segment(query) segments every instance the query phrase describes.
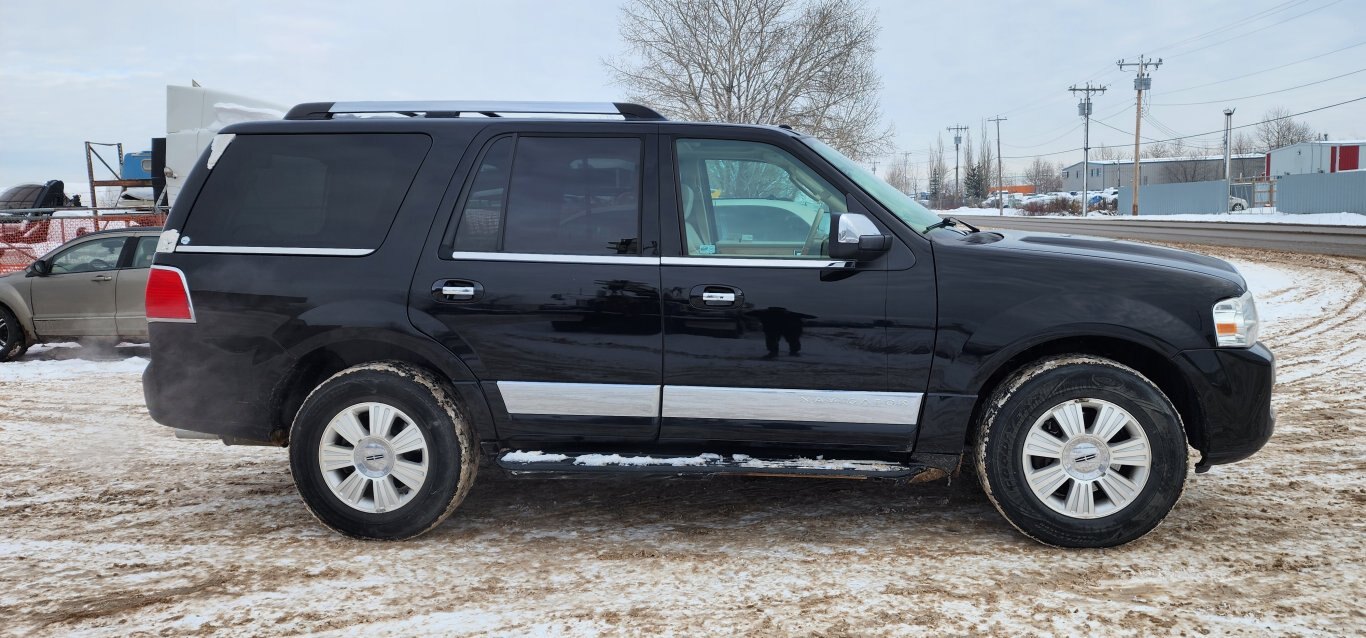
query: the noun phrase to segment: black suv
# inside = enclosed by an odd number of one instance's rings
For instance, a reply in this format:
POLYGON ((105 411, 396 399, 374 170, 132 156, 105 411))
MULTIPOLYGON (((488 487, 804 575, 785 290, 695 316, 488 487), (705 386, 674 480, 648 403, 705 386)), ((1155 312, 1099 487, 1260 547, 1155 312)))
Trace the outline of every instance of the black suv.
POLYGON ((157 422, 238 442, 289 445, 293 477, 306 504, 326 526, 352 536, 398 540, 431 530, 460 504, 482 463, 516 475, 550 473, 733 474, 925 480, 967 470, 1012 524, 1034 539, 1061 546, 1112 546, 1151 531, 1178 501, 1188 469, 1188 446, 1200 451, 1196 471, 1249 457, 1272 435, 1273 358, 1256 340, 1259 320, 1245 282, 1229 263, 1187 252, 1088 237, 986 232, 938 217, 827 145, 786 127, 670 122, 646 107, 627 104, 419 102, 299 104, 282 120, 225 127, 195 167, 166 224, 146 291, 152 359, 144 378, 147 406, 157 422))

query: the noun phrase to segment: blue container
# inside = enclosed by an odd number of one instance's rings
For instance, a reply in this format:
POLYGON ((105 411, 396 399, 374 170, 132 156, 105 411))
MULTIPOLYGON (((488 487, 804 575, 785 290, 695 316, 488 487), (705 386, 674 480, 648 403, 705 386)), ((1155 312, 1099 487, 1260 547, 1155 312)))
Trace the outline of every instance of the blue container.
POLYGON ((143 152, 129 153, 125 154, 121 171, 123 179, 150 179, 151 160, 152 156, 151 151, 141 151, 143 152))

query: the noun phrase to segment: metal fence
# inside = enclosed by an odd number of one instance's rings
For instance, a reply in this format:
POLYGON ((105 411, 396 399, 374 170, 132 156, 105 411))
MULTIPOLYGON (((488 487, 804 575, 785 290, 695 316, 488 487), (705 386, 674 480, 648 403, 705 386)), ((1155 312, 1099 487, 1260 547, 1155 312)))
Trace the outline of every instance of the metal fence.
MULTIPOLYGON (((1290 213, 1335 213, 1346 212, 1366 214, 1366 170, 1340 173, 1324 173, 1289 175, 1276 179, 1276 205, 1279 211, 1290 213)), ((1142 205, 1144 195, 1140 194, 1140 201, 1142 205)))
POLYGON ((0 216, 0 275, 22 269, 49 251, 65 242, 95 231, 140 226, 161 226, 166 216, 159 214, 133 213, 129 214, 105 214, 81 217, 67 216, 55 217, 50 214, 10 215, 0 216))
MULTIPOLYGON (((1227 212, 1229 207, 1226 182, 1218 180, 1214 181, 1163 184, 1140 187, 1140 215, 1164 215, 1190 213, 1216 213, 1227 212)), ((1119 190, 1117 212, 1122 215, 1127 214, 1132 210, 1132 188, 1124 187, 1119 190)))

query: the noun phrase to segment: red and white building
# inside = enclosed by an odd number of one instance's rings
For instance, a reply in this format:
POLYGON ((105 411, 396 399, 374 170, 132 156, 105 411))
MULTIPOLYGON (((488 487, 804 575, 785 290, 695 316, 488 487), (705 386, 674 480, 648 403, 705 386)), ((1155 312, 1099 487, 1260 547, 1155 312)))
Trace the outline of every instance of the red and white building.
POLYGON ((1315 140, 1296 144, 1272 150, 1265 157, 1265 170, 1267 175, 1274 178, 1290 175, 1316 173, 1333 173, 1362 170, 1366 168, 1362 163, 1363 156, 1362 147, 1366 145, 1366 141, 1341 141, 1315 140))

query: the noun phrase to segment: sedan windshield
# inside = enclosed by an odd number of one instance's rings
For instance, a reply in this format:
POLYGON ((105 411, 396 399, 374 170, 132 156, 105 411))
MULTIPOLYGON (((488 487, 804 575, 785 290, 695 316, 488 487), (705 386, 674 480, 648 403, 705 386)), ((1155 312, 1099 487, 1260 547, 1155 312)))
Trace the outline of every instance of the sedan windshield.
POLYGON ((813 149, 905 223, 917 232, 924 233, 928 227, 941 221, 940 217, 902 192, 834 149, 812 137, 801 137, 801 141, 813 149))

